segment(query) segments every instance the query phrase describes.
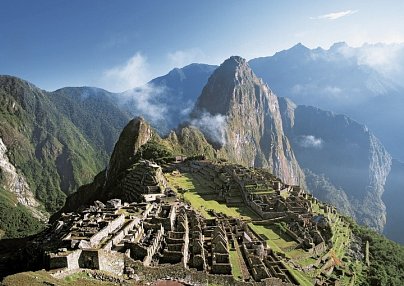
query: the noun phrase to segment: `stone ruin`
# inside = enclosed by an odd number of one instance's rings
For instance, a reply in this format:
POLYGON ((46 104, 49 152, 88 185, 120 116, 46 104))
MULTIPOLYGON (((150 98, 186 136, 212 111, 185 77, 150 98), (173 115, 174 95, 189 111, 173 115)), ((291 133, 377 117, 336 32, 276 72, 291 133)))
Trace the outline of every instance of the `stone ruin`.
POLYGON ((120 196, 123 200, 128 202, 147 201, 154 201, 158 197, 164 196, 164 192, 167 187, 167 182, 160 166, 150 161, 146 160, 141 160, 132 166, 127 172, 127 173, 120 183, 120 188, 122 193, 120 196))
MULTIPOLYGON (((186 164, 182 164, 178 167, 183 171, 202 176, 206 181, 213 182, 215 186, 214 189, 218 197, 229 206, 235 206, 243 204, 247 206, 262 219, 261 224, 271 225, 277 223, 284 222, 285 231, 303 248, 319 255, 326 250, 331 243, 332 233, 327 216, 314 216, 312 210, 312 205, 319 202, 311 195, 306 193, 301 187, 287 185, 266 170, 262 169, 253 169, 244 167, 239 165, 229 164, 221 162, 217 163, 213 163, 209 161, 191 161, 186 164)), ((325 205, 323 208, 325 213, 336 213, 335 209, 325 205)))
POLYGON ((45 243, 44 252, 47 268, 72 270, 82 268, 102 270, 121 275, 133 261, 139 261, 146 267, 153 267, 170 264, 180 265, 185 269, 193 269, 216 275, 232 275, 232 267, 229 256, 229 251, 238 251, 240 256, 245 259, 244 264, 251 273, 251 278, 257 281, 268 279, 276 282, 281 280, 292 284, 296 283, 286 268, 282 267, 277 256, 268 249, 265 242, 253 233, 246 224, 239 220, 225 217, 215 217, 211 219, 205 219, 197 212, 187 205, 180 202, 164 203, 123 203, 119 200, 115 199, 109 201, 105 204, 98 202, 81 212, 64 214, 58 222, 54 224, 51 234, 45 243), (240 248, 236 250, 234 245, 236 240, 240 248), (254 249, 261 245, 260 252, 254 249))
MULTIPOLYGON (((145 267, 156 267, 167 265, 178 265, 185 269, 192 269, 215 275, 233 276, 233 272, 230 255, 236 253, 241 267, 245 270, 243 275, 245 280, 277 284, 281 283, 294 284, 298 283, 285 265, 287 258, 269 248, 265 239, 251 229, 249 225, 241 220, 213 213, 213 218, 205 218, 188 205, 177 200, 164 200, 164 191, 169 188, 160 167, 152 163, 145 161, 129 172, 127 189, 137 194, 163 193, 162 200, 152 200, 141 203, 129 203, 116 199, 103 203, 97 201, 91 206, 80 212, 63 214, 58 222, 57 221, 44 239, 44 253, 48 269, 65 269, 70 270, 82 268, 105 270, 119 275, 124 273, 128 266, 137 261, 145 267), (139 166, 146 168, 154 176, 146 176, 139 166), (149 187, 155 185, 158 190, 149 187)), ((243 204, 261 217, 260 224, 266 225, 281 224, 287 234, 297 242, 297 247, 302 248, 319 257, 329 249, 330 241, 332 235, 327 215, 336 210, 328 206, 323 206, 324 215, 313 215, 312 206, 317 200, 298 187, 285 185, 278 179, 264 170, 252 170, 241 166, 222 163, 211 164, 205 161, 184 162, 180 161, 180 170, 202 176, 211 183, 214 194, 230 205, 243 204)), ((329 271, 329 267, 324 268, 324 272, 329 271)), ((328 263, 329 259, 325 259, 324 265, 328 263)))

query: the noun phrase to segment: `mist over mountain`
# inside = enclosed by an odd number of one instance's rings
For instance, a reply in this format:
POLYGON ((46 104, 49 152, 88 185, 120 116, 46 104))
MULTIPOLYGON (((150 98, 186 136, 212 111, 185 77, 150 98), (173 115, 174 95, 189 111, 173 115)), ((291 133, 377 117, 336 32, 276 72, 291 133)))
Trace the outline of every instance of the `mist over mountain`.
POLYGON ((390 171, 392 158, 380 142, 368 128, 344 115, 340 115, 313 107, 297 105, 285 98, 279 98, 285 133, 290 140, 298 161, 308 175, 307 180, 315 196, 331 203, 356 218, 358 222, 371 226, 381 232, 386 222, 386 208, 382 200, 382 195, 385 190, 384 186, 390 171), (312 172, 321 177, 313 176, 312 172))
POLYGON ((111 93, 105 90, 93 87, 65 87, 48 94, 49 98, 54 104, 56 108, 84 133, 87 138, 96 146, 99 152, 103 152, 103 158, 107 158, 113 150, 114 145, 122 129, 132 117, 130 113, 122 109, 119 99, 119 94, 111 93))
POLYGON ((166 134, 171 130, 175 128, 182 122, 188 119, 188 116, 192 109, 196 100, 211 74, 216 68, 216 66, 203 64, 191 64, 182 68, 175 68, 165 75, 152 80, 144 86, 129 90, 117 95, 116 98, 122 109, 133 116, 141 115, 155 126, 160 133, 166 134))
POLYGON ((404 73, 404 45, 396 44, 389 45, 383 44, 371 44, 356 48, 349 47, 346 43, 336 43, 327 50, 321 48, 310 49, 300 44, 269 57, 264 57, 250 60, 250 64, 255 73, 271 86, 275 93, 281 96, 290 98, 298 104, 310 105, 348 115, 359 122, 367 125, 381 140, 394 157, 404 160, 404 153, 401 146, 404 141, 404 133, 400 131, 400 123, 404 119, 400 108, 404 105, 404 86, 402 80, 404 73))

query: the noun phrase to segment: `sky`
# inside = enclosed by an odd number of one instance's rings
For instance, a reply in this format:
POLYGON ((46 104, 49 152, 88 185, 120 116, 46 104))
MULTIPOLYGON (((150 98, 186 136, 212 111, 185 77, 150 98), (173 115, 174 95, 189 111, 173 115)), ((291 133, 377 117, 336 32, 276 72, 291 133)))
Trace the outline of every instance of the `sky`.
POLYGON ((182 67, 193 62, 213 64, 219 64, 232 55, 238 55, 248 59, 272 55, 278 51, 290 48, 299 42, 310 48, 329 48, 333 43, 343 41, 354 47, 369 43, 404 43, 404 23, 403 19, 404 1, 344 0, 333 1, 323 0, 260 0, 170 0, 113 0, 38 0, 34 1, 0 0, 0 73, 19 77, 29 81, 41 88, 50 91, 67 86, 95 86, 118 92, 142 85, 154 78, 165 74, 175 67, 182 67))

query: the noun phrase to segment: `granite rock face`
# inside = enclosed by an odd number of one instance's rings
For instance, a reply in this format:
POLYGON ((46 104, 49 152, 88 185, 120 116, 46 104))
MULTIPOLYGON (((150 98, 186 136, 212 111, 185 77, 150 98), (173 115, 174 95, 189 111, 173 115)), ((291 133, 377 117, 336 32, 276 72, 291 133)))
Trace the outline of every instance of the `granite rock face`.
POLYGON ((269 168, 273 173, 289 184, 298 184, 304 181, 302 172, 291 148, 288 138, 284 135, 282 121, 279 108, 278 99, 267 86, 256 76, 243 58, 237 57, 231 57, 224 62, 211 76, 197 101, 191 116, 196 124, 218 151, 218 156, 227 158, 228 160, 248 166, 269 168))
MULTIPOLYGON (((297 106, 288 99, 279 98, 285 133, 290 139, 297 158, 302 167, 326 179, 328 185, 332 185, 332 188, 322 188, 318 192, 322 191, 327 193, 314 193, 355 217, 359 223, 368 225, 381 232, 386 222, 386 209, 382 199, 384 188, 392 163, 392 158, 380 142, 366 126, 360 124, 344 115, 339 115, 316 108, 305 106, 297 106)), ((309 181, 314 176, 307 176, 309 181)), ((314 185, 311 181, 307 185, 314 185)))

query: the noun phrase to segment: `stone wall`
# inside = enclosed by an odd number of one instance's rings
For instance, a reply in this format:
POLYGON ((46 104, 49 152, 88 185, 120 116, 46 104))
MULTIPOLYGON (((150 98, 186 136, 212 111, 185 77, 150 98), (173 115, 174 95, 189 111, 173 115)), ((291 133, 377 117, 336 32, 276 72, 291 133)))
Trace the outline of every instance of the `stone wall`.
POLYGON ((80 268, 79 263, 79 259, 81 255, 82 251, 81 249, 78 249, 69 254, 67 260, 68 258, 68 269, 76 269, 80 268))
POLYGON ((125 265, 125 254, 117 252, 112 252, 101 250, 99 252, 99 270, 102 270, 110 272, 118 275, 123 274, 123 272, 125 265))
POLYGON ((205 285, 209 284, 218 285, 250 286, 292 286, 293 284, 283 282, 277 278, 268 278, 261 282, 244 282, 233 279, 235 278, 231 275, 215 275, 209 274, 205 272, 192 270, 188 269, 184 269, 180 264, 174 265, 162 265, 157 268, 144 267, 138 264, 133 264, 132 266, 144 282, 153 282, 159 279, 163 279, 167 277, 172 277, 179 280, 187 282, 192 285, 205 285))
POLYGON ((98 250, 82 250, 78 261, 79 265, 80 268, 97 269, 99 269, 99 265, 98 250))
POLYGON ((106 226, 98 232, 93 235, 90 239, 90 243, 92 247, 94 247, 98 245, 100 241, 111 233, 118 228, 123 224, 125 220, 125 216, 123 214, 121 215, 109 222, 107 226, 106 226))
POLYGON ((49 268, 51 269, 66 268, 70 270, 79 268, 79 258, 81 254, 82 250, 80 249, 76 250, 69 253, 64 253, 60 255, 56 254, 50 254, 49 257, 49 268))
POLYGON ((50 257, 49 264, 49 268, 52 269, 64 268, 68 268, 67 256, 65 255, 60 256, 56 255, 52 257, 50 257))

